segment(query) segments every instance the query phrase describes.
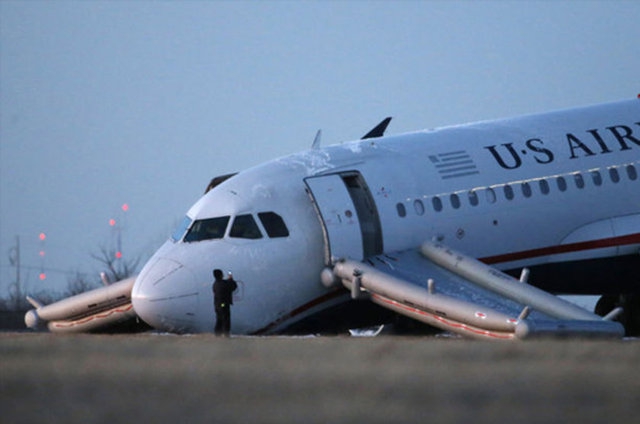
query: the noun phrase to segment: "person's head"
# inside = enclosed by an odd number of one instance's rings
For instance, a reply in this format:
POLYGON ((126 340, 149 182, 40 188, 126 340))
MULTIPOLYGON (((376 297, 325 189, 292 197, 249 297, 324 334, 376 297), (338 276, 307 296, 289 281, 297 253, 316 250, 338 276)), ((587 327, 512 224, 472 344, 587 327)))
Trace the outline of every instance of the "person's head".
POLYGON ((221 279, 223 278, 223 274, 222 270, 218 269, 214 269, 213 271, 213 275, 215 279, 221 279))

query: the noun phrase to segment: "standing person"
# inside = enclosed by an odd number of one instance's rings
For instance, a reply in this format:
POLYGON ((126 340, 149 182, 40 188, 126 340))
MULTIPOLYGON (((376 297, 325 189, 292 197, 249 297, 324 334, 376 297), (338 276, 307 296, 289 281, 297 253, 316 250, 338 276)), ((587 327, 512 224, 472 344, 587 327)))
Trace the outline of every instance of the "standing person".
POLYGON ((237 285, 230 272, 228 279, 224 280, 223 277, 223 272, 219 269, 213 269, 214 282, 212 288, 214 299, 214 306, 216 315, 215 334, 228 336, 230 332, 231 322, 231 316, 230 311, 233 300, 232 293, 237 289, 237 285))

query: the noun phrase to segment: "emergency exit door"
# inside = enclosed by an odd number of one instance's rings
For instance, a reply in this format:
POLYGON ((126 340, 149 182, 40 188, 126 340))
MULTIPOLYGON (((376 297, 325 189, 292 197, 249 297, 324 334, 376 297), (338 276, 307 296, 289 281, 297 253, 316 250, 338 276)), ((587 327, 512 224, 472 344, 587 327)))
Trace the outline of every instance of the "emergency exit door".
POLYGON ((383 252, 381 227, 379 216, 372 195, 362 175, 357 172, 348 172, 304 179, 323 227, 325 243, 325 263, 330 264, 333 260, 347 257, 356 260, 361 260, 369 256, 379 254, 383 252))

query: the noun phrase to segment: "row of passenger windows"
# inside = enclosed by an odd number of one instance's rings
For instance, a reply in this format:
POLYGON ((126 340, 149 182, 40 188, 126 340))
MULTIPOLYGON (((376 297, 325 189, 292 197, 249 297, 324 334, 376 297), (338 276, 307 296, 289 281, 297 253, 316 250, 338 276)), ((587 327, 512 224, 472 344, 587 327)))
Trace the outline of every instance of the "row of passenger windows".
MULTIPOLYGON (((172 236, 172 238, 175 242, 182 240, 188 243, 206 240, 219 239, 224 237, 231 220, 231 216, 218 217, 192 221, 189 217, 185 217, 172 236)), ((252 239, 259 239, 264 236, 252 214, 244 214, 235 216, 229 230, 228 236, 233 238, 252 239)), ((289 237, 289 231, 281 216, 273 212, 262 212, 257 214, 258 218, 267 234, 271 238, 289 237)))
MULTIPOLYGON (((466 195, 468 203, 472 206, 477 206, 480 202, 480 192, 484 192, 485 200, 491 204, 497 201, 497 191, 502 190, 504 197, 508 200, 514 199, 519 192, 525 198, 529 198, 533 195, 533 191, 536 186, 542 195, 548 195, 554 184, 560 193, 567 191, 571 183, 578 189, 584 189, 589 179, 594 186, 601 186, 606 178, 616 185, 625 177, 631 181, 636 181, 638 177, 638 171, 632 163, 623 167, 610 167, 605 172, 601 170, 592 170, 585 173, 576 173, 551 177, 544 179, 526 181, 494 187, 490 187, 469 191, 466 195)), ((446 196, 431 196, 431 205, 434 211, 439 212, 444 209, 446 196)), ((452 193, 447 196, 452 209, 459 209, 462 205, 461 193, 452 193)), ((417 215, 423 215, 425 211, 425 205, 422 199, 416 199, 412 204, 417 215)), ((404 217, 408 214, 404 203, 397 203, 396 208, 399 216, 404 217)))

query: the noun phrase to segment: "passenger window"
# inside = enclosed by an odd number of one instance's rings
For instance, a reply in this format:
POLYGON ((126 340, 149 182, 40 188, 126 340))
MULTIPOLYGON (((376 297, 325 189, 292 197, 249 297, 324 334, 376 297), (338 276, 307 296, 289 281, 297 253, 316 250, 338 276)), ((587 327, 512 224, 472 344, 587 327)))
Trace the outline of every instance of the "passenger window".
POLYGON ((636 169, 634 165, 627 165, 626 168, 627 174, 629 179, 633 181, 635 181, 637 178, 637 173, 636 169))
POLYGON ((514 192, 511 186, 509 185, 505 185, 504 188, 504 194, 507 200, 512 200, 514 197, 514 192))
POLYGON ((495 191, 491 188, 487 188, 486 191, 486 198, 488 202, 492 204, 496 202, 496 196, 495 191))
POLYGON ((461 205, 461 203, 458 195, 454 193, 450 195, 450 202, 452 206, 454 209, 458 209, 461 205))
POLYGON ((271 238, 288 237, 289 233, 288 229, 281 216, 273 212, 263 212, 257 214, 269 237, 271 238))
POLYGON ((550 189, 549 185, 547 181, 543 179, 544 180, 539 180, 539 185, 541 193, 545 195, 549 194, 550 190, 550 189))
POLYGON ((585 185, 584 179, 582 175, 580 173, 576 173, 575 175, 574 173, 574 180, 577 188, 579 189, 583 189, 585 185))
POLYGON ((225 236, 224 235, 230 218, 228 215, 224 217, 220 217, 200 220, 196 220, 191 227, 184 239, 185 242, 193 242, 214 239, 219 239, 225 236))
POLYGON ((558 176, 556 180, 558 188, 561 192, 562 192, 566 191, 567 187, 567 183, 565 178, 562 176, 558 176))
POLYGON ((399 217, 404 218, 406 215, 406 210, 405 206, 401 203, 397 203, 396 207, 397 211, 399 217))
POLYGON ((524 197, 528 198, 531 197, 532 193, 532 190, 530 184, 527 182, 523 182, 521 186, 522 192, 524 196, 524 197))
POLYGON ((263 237, 252 215, 248 214, 246 215, 239 215, 235 217, 229 236, 234 238, 253 239, 258 239, 263 237))
POLYGON ((617 168, 610 168, 609 171, 609 176, 612 182, 614 183, 618 183, 620 180, 620 176, 618 171, 617 168))
POLYGON ((414 201, 414 207, 415 211, 419 216, 423 215, 425 210, 423 202, 419 199, 418 199, 414 201))
POLYGON ((432 204, 435 211, 438 212, 442 211, 443 207, 442 200, 437 196, 432 198, 432 204))
POLYGON ((476 192, 472 190, 473 191, 469 191, 468 196, 471 206, 476 206, 479 204, 479 200, 478 196, 476 192))
POLYGON ((599 186, 602 185, 602 177, 599 171, 595 170, 596 171, 591 171, 591 174, 593 182, 595 186, 599 186))

